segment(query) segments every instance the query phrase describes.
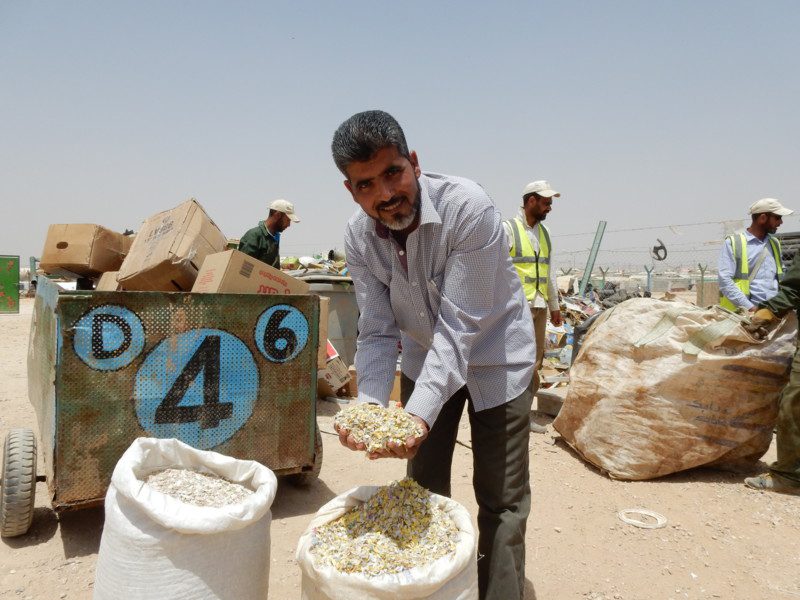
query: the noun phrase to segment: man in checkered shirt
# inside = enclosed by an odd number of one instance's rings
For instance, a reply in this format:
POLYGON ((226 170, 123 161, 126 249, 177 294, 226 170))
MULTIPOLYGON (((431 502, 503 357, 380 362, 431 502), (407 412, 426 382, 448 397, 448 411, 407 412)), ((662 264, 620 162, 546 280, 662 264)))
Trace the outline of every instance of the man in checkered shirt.
MULTIPOLYGON (((387 405, 394 378, 398 339, 402 344, 401 400, 405 409, 423 427, 423 435, 369 456, 375 458, 390 456, 408 459, 407 474, 434 493, 450 496, 451 465, 460 418, 467 403, 471 431, 475 493, 479 508, 479 586, 481 599, 508 600, 524 597, 525 527, 530 508, 528 450, 531 395, 529 389, 536 353, 530 312, 510 257, 499 211, 480 185, 464 178, 422 172, 415 152, 409 151, 402 129, 393 117, 382 111, 366 111, 353 116, 339 126, 332 141, 333 160, 346 178, 344 184, 360 208, 349 220, 345 234, 346 259, 355 287, 360 313, 356 365, 360 401, 387 405)), ((340 442, 353 450, 365 449, 345 430, 339 430, 340 442)))

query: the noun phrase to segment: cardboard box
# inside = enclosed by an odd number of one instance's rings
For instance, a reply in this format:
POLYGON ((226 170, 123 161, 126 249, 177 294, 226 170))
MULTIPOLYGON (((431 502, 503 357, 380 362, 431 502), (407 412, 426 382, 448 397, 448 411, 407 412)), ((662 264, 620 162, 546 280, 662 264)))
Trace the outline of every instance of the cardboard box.
POLYGON ((318 397, 336 396, 338 391, 350 381, 350 375, 347 367, 340 357, 336 356, 328 361, 325 368, 318 371, 318 397))
MULTIPOLYGON (((356 398, 358 396, 357 373, 354 365, 351 365, 348 370, 349 379, 340 390, 347 396, 356 398)), ((400 391, 401 382, 400 384, 401 371, 397 368, 395 375, 393 386, 389 399, 390 403, 399 403, 401 398, 400 391)))
POLYGON ((118 271, 111 271, 102 274, 95 287, 95 291, 117 291, 122 289, 117 279, 118 271))
POLYGON ((401 370, 397 368, 395 375, 394 383, 393 388, 390 394, 390 402, 395 402, 399 403, 401 400, 401 393, 400 395, 401 385, 400 381, 401 379, 401 370))
POLYGON ((327 362, 327 348, 328 342, 327 338, 328 330, 328 322, 330 298, 321 296, 319 298, 319 316, 318 353, 317 355, 318 369, 324 369, 327 362))
POLYGON ((204 261, 192 288, 192 292, 201 293, 213 293, 292 294, 309 294, 310 285, 237 250, 228 250, 207 256, 204 261))
POLYGON ((357 398, 358 394, 357 379, 357 375, 354 364, 349 366, 348 372, 350 379, 343 387, 342 390, 345 396, 357 398))
POLYGON ((123 242, 123 253, 125 257, 129 253, 135 238, 135 234, 130 234, 126 235, 124 233, 122 238, 123 242))
POLYGON ((119 270, 118 280, 126 290, 183 291, 189 291, 193 286, 201 265, 207 256, 224 250, 228 241, 215 223, 211 220, 197 201, 190 199, 173 209, 156 214, 145 221, 133 241, 132 245, 119 270))
POLYGON ((125 236, 96 224, 54 224, 49 226, 45 243, 40 260, 40 268, 47 274, 64 276, 70 278, 81 277, 97 277, 107 271, 115 271, 119 269, 125 255, 125 236))

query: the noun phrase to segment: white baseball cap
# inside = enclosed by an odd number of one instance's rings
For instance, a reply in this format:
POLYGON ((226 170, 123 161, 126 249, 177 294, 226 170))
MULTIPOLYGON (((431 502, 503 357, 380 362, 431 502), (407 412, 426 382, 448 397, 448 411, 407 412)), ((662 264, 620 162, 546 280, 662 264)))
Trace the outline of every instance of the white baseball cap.
POLYGON ((281 212, 285 214, 289 217, 291 221, 296 222, 300 222, 300 220, 295 213, 293 204, 289 202, 284 199, 277 199, 270 204, 269 209, 281 212))
POLYGON ((522 197, 524 198, 531 194, 535 193, 540 196, 548 198, 553 197, 560 197, 560 193, 552 189, 547 181, 543 180, 537 180, 526 185, 523 191, 522 197))
POLYGON ((750 206, 749 211, 751 215, 766 213, 770 213, 781 216, 785 216, 793 214, 794 211, 783 206, 777 199, 769 198, 764 198, 757 201, 750 206))

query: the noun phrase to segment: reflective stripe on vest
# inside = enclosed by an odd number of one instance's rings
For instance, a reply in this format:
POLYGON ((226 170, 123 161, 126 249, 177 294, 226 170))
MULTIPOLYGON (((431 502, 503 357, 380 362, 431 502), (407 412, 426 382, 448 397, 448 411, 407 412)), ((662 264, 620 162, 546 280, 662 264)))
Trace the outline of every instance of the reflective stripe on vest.
POLYGON ((547 302, 551 242, 548 229, 539 222, 539 244, 540 252, 536 253, 520 218, 506 220, 513 234, 513 242, 510 254, 523 286, 526 298, 531 302, 538 291, 547 302))
MULTIPOLYGON (((731 235, 726 238, 726 242, 730 245, 735 264, 733 276, 732 278, 734 283, 749 300, 750 296, 749 266, 747 252, 747 242, 745 234, 741 232, 740 233, 731 235)), ((768 234, 767 239, 770 245, 776 266, 776 278, 780 280, 783 274, 783 270, 781 260, 781 245, 780 240, 768 234)), ((734 312, 737 308, 731 301, 720 293, 720 305, 734 312)))

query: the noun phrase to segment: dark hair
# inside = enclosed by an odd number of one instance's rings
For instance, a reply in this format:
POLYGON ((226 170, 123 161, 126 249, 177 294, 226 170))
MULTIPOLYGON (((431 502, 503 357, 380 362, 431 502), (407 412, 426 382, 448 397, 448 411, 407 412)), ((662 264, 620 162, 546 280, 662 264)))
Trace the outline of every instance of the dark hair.
POLYGON ((337 167, 343 174, 347 175, 346 169, 353 162, 366 162, 378 151, 389 146, 394 146, 400 154, 406 158, 410 159, 407 143, 402 129, 397 121, 388 113, 378 110, 371 110, 358 113, 352 116, 341 124, 334 133, 331 149, 334 161, 337 167))

